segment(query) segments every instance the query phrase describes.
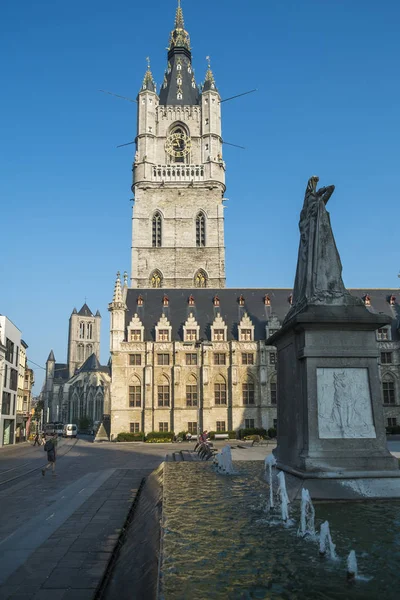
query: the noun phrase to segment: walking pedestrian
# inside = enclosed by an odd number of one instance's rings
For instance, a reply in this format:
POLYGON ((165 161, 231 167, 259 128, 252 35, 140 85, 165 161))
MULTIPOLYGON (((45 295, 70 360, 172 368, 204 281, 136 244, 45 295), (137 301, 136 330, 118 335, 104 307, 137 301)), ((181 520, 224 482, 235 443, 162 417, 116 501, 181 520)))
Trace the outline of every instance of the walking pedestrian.
POLYGON ((55 449, 56 444, 54 438, 49 438, 46 442, 44 446, 44 451, 47 452, 47 456, 48 464, 42 470, 42 475, 45 476, 46 470, 52 467, 52 474, 54 478, 56 475, 55 471, 56 457, 56 447, 55 449))
POLYGON ((37 432, 34 439, 34 443, 33 446, 39 445, 38 446, 42 445, 40 443, 39 436, 39 432, 37 432))

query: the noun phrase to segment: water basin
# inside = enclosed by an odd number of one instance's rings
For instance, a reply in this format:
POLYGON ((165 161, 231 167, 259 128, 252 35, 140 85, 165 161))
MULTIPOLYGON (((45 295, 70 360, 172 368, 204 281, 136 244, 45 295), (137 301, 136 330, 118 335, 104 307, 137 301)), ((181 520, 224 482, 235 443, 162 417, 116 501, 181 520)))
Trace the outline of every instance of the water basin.
POLYGON ((400 501, 357 503, 315 503, 315 526, 318 533, 322 522, 328 520, 338 560, 333 561, 319 555, 317 540, 300 538, 297 534, 300 520, 300 503, 289 505, 291 524, 282 527, 279 510, 272 514, 267 510, 269 489, 264 477, 264 465, 260 462, 238 462, 234 464, 236 475, 218 475, 210 463, 165 463, 164 482, 163 527, 159 599, 176 600, 190 597, 237 600, 274 598, 287 600, 322 599, 397 599, 400 580, 400 501), (356 551, 359 578, 353 585, 346 581, 347 558, 351 549, 356 551))

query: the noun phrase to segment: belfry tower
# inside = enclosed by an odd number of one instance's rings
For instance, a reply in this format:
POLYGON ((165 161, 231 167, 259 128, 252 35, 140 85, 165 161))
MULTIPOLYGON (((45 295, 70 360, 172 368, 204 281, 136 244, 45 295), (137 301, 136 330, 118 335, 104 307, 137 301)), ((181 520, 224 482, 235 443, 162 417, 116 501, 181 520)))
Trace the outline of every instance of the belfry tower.
POLYGON ((166 72, 158 95, 149 64, 138 97, 138 109, 136 149, 133 167, 133 184, 134 202, 133 213, 131 287, 136 288, 163 287, 168 288, 225 287, 225 264, 223 198, 225 190, 225 164, 222 158, 221 119, 220 98, 209 62, 204 84, 199 88, 195 80, 189 36, 184 27, 183 15, 179 0, 173 30, 170 36, 166 72))

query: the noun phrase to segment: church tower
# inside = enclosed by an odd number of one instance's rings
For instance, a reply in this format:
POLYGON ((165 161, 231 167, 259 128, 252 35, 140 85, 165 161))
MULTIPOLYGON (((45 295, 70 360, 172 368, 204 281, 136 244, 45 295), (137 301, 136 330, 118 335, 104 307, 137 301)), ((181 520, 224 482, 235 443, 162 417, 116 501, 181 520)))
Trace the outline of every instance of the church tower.
POLYGON ((225 190, 225 164, 222 158, 221 118, 220 98, 209 62, 204 84, 200 89, 196 83, 193 69, 189 33, 184 29, 183 13, 178 0, 174 29, 170 36, 165 76, 158 95, 149 64, 138 97, 138 110, 136 148, 133 170, 133 182, 134 204, 133 211, 131 288, 163 287, 168 288, 225 287, 225 264, 223 198, 225 190))
POLYGON ((94 316, 87 304, 85 303, 82 307, 79 312, 74 308, 69 321, 68 350, 68 377, 70 378, 74 375, 77 368, 81 367, 85 360, 94 353, 98 360, 100 360, 100 340, 101 316, 98 310, 94 316))

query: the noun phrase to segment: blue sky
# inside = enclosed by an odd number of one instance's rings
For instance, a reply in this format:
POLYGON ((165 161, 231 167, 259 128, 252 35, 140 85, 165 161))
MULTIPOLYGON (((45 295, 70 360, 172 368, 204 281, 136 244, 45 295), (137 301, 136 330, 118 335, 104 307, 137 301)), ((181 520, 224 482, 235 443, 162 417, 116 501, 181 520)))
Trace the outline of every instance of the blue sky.
MULTIPOLYGON (((203 81, 208 54, 222 99, 257 87, 259 92, 223 104, 223 136, 226 141, 247 147, 244 151, 225 145, 224 158, 227 164, 227 203, 225 229, 227 285, 231 287, 284 287, 293 285, 298 245, 298 218, 308 177, 318 173, 321 185, 336 184, 336 190, 329 203, 332 224, 343 265, 343 278, 347 287, 398 287, 399 256, 398 245, 399 102, 400 4, 397 0, 212 0, 182 0, 185 24, 191 36, 197 83, 203 81)), ((74 306, 79 310, 85 299, 94 313, 98 308, 102 315, 102 361, 108 360, 108 303, 112 298, 116 270, 130 270, 131 220, 131 170, 134 147, 115 148, 135 138, 136 105, 98 92, 99 88, 135 98, 146 68, 145 56, 150 56, 154 79, 161 84, 166 63, 166 48, 176 9, 176 0, 154 0, 151 4, 125 0, 28 0, 3 0, 0 28, 1 76, 3 92, 0 97, 0 179, 2 259, 0 263, 0 312, 15 321, 29 346, 28 357, 43 366, 52 347, 59 362, 66 360, 68 318, 74 306)), ((36 368, 38 394, 44 373, 36 368)))

